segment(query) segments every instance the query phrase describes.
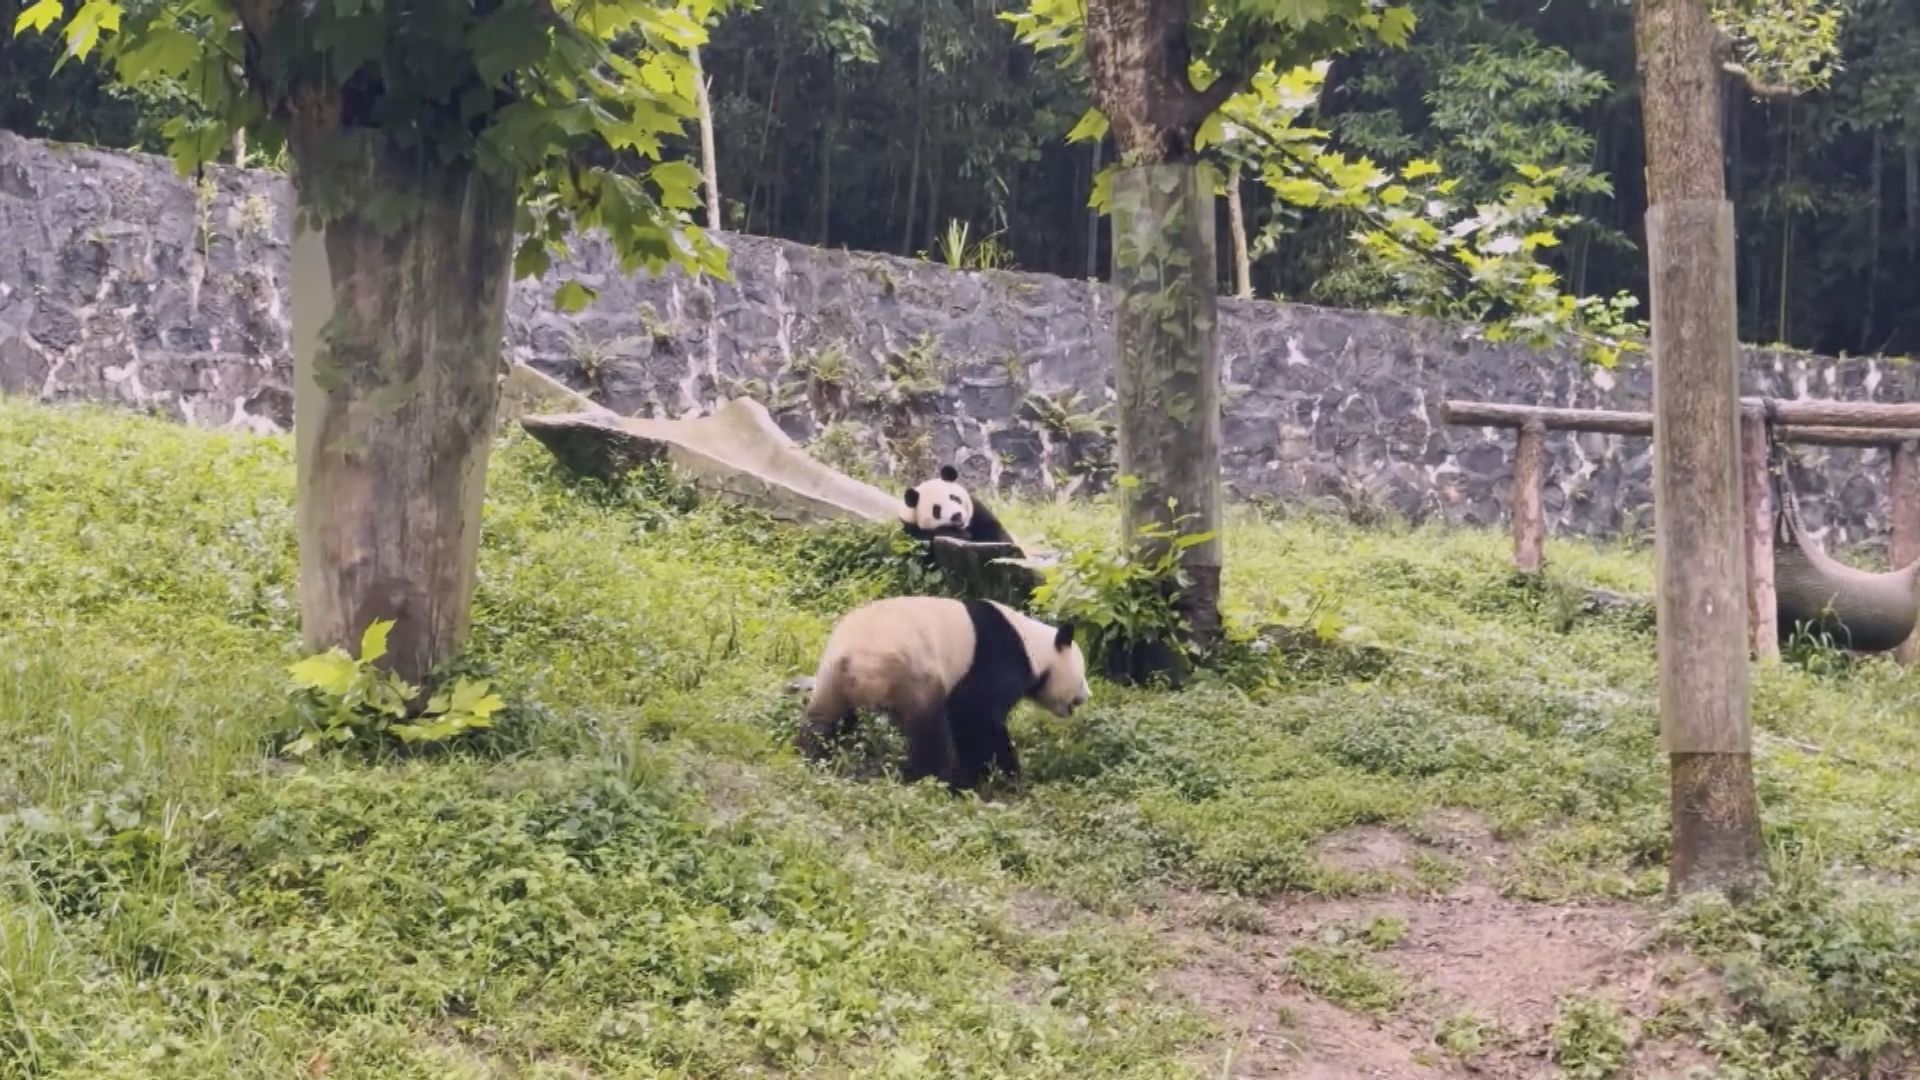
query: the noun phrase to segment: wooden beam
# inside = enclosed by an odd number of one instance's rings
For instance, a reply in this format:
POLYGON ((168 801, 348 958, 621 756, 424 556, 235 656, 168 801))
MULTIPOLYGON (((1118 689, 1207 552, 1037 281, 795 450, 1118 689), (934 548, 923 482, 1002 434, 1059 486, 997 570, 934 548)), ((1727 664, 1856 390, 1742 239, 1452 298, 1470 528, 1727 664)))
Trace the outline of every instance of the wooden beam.
MULTIPOLYGON (((1890 508, 1891 523, 1890 562, 1893 567, 1902 567, 1920 558, 1920 443, 1909 441, 1897 444, 1893 450, 1890 508)), ((1903 665, 1913 665, 1920 656, 1920 628, 1896 649, 1894 658, 1903 665)))
POLYGON ((1499 403, 1446 400, 1441 403, 1442 421, 1452 425, 1501 427, 1518 429, 1530 422, 1538 422, 1547 430, 1566 430, 1636 436, 1652 436, 1653 420, 1651 413, 1546 407, 1499 403))
MULTIPOLYGON (((1878 446, 1920 436, 1920 404, 1860 403, 1808 401, 1776 401, 1783 437, 1790 441, 1825 445, 1878 446)), ((1448 400, 1441 403, 1442 421, 1452 425, 1518 428, 1536 419, 1548 429, 1651 437, 1654 425, 1652 414, 1644 412, 1548 407, 1501 403, 1448 400)), ((1761 399, 1742 399, 1743 409, 1762 409, 1761 399)))
POLYGON ((1816 426, 1787 426, 1779 428, 1779 435, 1783 442, 1802 445, 1820 445, 1834 447, 1872 448, 1892 449, 1906 433, 1901 432, 1858 427, 1816 426))
POLYGON ((1544 541, 1547 529, 1543 503, 1543 488, 1547 465, 1544 424, 1531 420, 1521 427, 1514 458, 1511 499, 1515 567, 1522 574, 1536 574, 1542 569, 1544 541))
POLYGON ((1773 535, 1774 510, 1769 470, 1769 447, 1764 416, 1760 410, 1743 410, 1741 422, 1742 448, 1742 481, 1744 492, 1747 575, 1748 642, 1751 653, 1759 662, 1773 662, 1779 659, 1777 595, 1774 562, 1773 535))

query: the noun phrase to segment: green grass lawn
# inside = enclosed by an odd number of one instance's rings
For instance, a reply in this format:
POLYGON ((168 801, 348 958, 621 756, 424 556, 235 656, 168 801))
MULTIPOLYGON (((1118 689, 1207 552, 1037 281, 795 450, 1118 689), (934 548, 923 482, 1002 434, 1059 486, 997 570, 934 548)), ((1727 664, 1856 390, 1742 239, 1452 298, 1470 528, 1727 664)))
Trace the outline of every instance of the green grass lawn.
MULTIPOLYGON (((1656 735, 1652 631, 1644 615, 1583 611, 1587 589, 1649 590, 1645 556, 1560 542, 1546 583, 1514 582, 1499 535, 1235 515, 1227 539, 1229 608, 1242 623, 1321 624, 1356 644, 1269 658, 1176 694, 1096 685, 1093 705, 1069 722, 1024 709, 1015 720, 1028 786, 986 803, 872 776, 875 758, 810 769, 788 747, 799 704, 782 687, 809 667, 836 613, 897 586, 899 572, 869 536, 797 530, 699 501, 661 476, 614 488, 567 478, 526 438, 504 440, 490 482, 472 657, 514 704, 498 731, 449 753, 277 755, 291 720, 286 665, 298 657, 290 445, 100 412, 0 402, 0 1077, 1164 1077, 1220 1075, 1229 1033, 1170 985, 1181 951, 1138 916, 1184 896, 1226 911, 1302 897, 1370 896, 1408 883, 1329 864, 1318 844, 1357 824, 1421 835, 1438 808, 1473 812, 1510 848, 1496 882, 1507 897, 1559 906, 1612 897, 1658 904, 1666 839, 1664 766, 1656 735), (1074 916, 1032 919, 1036 896, 1074 916)), ((1727 1007, 1678 1016, 1668 1032, 1715 1053, 1723 1076, 1812 1076, 1824 1062, 1893 1077, 1920 1028, 1920 682, 1888 664, 1816 656, 1756 676, 1759 781, 1779 888, 1748 910, 1691 904, 1662 924, 1673 942, 1718 971, 1727 1007)), ((1111 543, 1112 508, 1010 506, 1009 524, 1061 546, 1111 543)), ((1576 1010, 1556 1055, 1569 1075, 1606 1075, 1607 1023, 1576 1010)), ((1353 955, 1329 945, 1306 987, 1354 986, 1353 955)), ((1436 855, 1421 865, 1424 886, 1443 890, 1461 871, 1436 855)), ((1377 991, 1366 1007, 1392 1012, 1403 995, 1377 991)))

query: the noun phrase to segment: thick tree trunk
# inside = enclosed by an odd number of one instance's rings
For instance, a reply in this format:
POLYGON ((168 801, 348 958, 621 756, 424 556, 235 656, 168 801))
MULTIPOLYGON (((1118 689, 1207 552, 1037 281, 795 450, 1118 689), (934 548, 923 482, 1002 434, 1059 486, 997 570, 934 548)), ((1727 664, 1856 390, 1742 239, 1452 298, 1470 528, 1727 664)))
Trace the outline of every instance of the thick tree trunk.
POLYGON ((370 621, 395 619, 389 644, 391 668, 417 685, 458 652, 468 628, 487 463, 498 398, 515 200, 513 180, 463 167, 447 168, 419 149, 398 147, 367 131, 305 133, 296 128, 292 142, 300 208, 327 216, 323 231, 298 228, 294 242, 293 285, 299 540, 303 632, 308 648, 346 647, 352 653, 370 621), (413 217, 398 229, 364 211, 393 197, 414 200, 413 217))
MULTIPOLYGON (((1119 472, 1131 485, 1123 502, 1123 531, 1131 544, 1146 526, 1165 526, 1186 534, 1212 533, 1212 540, 1183 549, 1180 562, 1189 581, 1174 599, 1198 647, 1210 647, 1220 636, 1220 366, 1216 348, 1217 258, 1212 178, 1194 164, 1194 138, 1201 124, 1227 95, 1233 81, 1224 76, 1204 92, 1190 84, 1189 0, 1087 0, 1086 45, 1096 101, 1109 122, 1121 166, 1112 183, 1112 276, 1116 306, 1119 472)), ((1125 674, 1137 679, 1153 673, 1184 676, 1184 656, 1161 646, 1130 657, 1125 674)))
POLYGON ((1647 154, 1649 263, 1656 426, 1655 452, 1660 700, 1663 740, 1670 759, 1672 830, 1670 889, 1677 894, 1715 888, 1744 896, 1765 877, 1765 864, 1752 771, 1745 614, 1746 584, 1736 356, 1733 213, 1725 196, 1718 72, 1711 49, 1713 30, 1705 0, 1640 0, 1635 11, 1647 154))
MULTIPOLYGON (((1130 540, 1146 526, 1164 526, 1185 533, 1215 533, 1211 540, 1184 550, 1181 561, 1190 582, 1175 603, 1202 647, 1219 639, 1220 538, 1220 367, 1216 344, 1215 221, 1211 179, 1200 167, 1185 163, 1133 167, 1116 172, 1113 184, 1113 271, 1118 351, 1118 471, 1138 481, 1123 500, 1123 527, 1130 540)), ((1180 675, 1180 657, 1164 649, 1136 659, 1134 677, 1157 671, 1180 675)))
POLYGON ((725 228, 722 213, 709 82, 702 65, 700 50, 696 47, 689 51, 694 74, 705 198, 707 228, 717 230, 725 228))

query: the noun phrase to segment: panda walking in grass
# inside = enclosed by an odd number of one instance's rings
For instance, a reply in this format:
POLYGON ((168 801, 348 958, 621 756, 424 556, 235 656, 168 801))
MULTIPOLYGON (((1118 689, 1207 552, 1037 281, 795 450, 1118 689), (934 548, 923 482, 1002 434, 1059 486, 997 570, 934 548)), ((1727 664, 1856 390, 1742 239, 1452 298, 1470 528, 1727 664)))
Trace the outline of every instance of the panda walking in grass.
POLYGON ((810 691, 801 739, 803 754, 818 759, 827 740, 840 736, 858 709, 882 709, 902 732, 908 745, 903 777, 909 784, 932 775, 956 791, 975 790, 990 768, 1017 777, 1019 768, 1006 723, 1011 711, 1023 699, 1032 700, 1061 718, 1068 717, 1090 697, 1083 656, 1069 623, 1056 627, 994 602, 917 596, 882 599, 848 612, 832 631, 814 677, 798 685, 810 691))

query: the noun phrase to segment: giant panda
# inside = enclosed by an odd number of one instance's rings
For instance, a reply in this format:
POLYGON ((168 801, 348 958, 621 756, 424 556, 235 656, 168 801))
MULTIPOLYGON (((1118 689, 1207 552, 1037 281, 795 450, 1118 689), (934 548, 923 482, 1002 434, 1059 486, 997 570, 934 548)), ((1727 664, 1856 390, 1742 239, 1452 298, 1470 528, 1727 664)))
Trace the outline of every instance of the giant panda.
POLYGON ((906 489, 900 515, 906 532, 916 539, 925 541, 937 536, 946 536, 978 543, 1016 545, 1015 541, 988 507, 974 500, 966 488, 959 483, 959 473, 953 465, 946 465, 940 469, 938 477, 906 489))
POLYGON ((858 709, 884 710, 908 741, 903 778, 910 783, 931 775, 957 791, 976 789, 989 767, 1016 776, 1019 768, 1007 728, 1008 715, 1022 699, 1031 700, 1064 719, 1090 698, 1083 653, 1074 641, 1071 623, 1054 627, 996 602, 908 595, 871 602, 844 615, 830 635, 814 677, 794 686, 810 691, 800 743, 804 754, 817 759, 827 739, 839 736, 858 709))

